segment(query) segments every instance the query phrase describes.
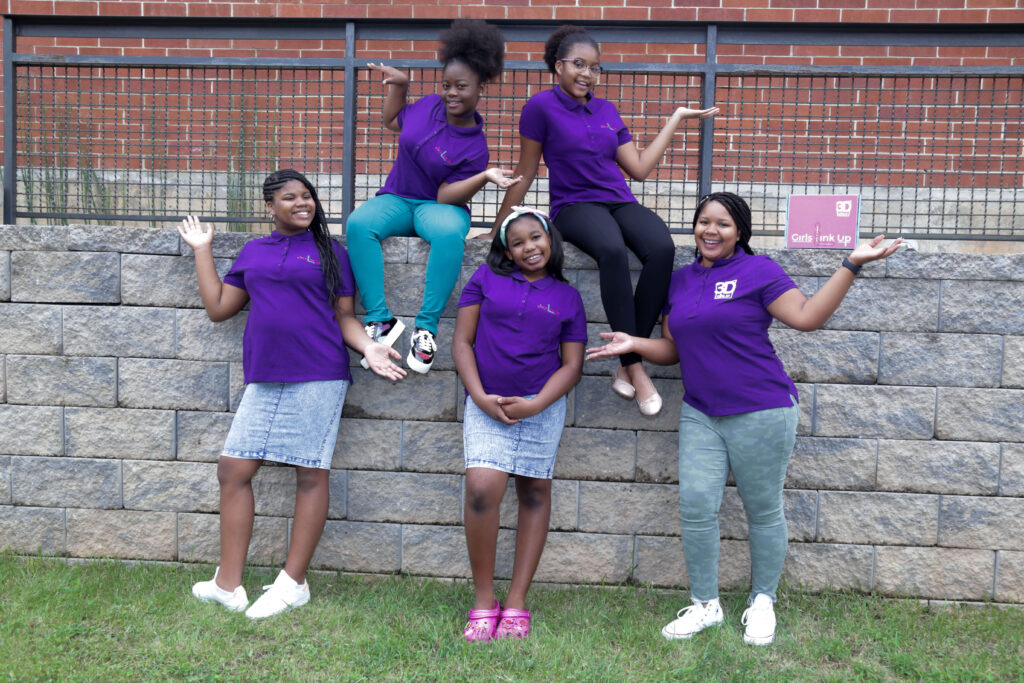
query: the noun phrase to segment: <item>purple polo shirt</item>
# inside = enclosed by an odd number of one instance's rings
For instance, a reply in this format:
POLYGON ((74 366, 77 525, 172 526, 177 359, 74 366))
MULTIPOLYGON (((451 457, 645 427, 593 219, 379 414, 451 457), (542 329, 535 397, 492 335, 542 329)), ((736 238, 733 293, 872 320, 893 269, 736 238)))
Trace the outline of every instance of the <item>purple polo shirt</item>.
POLYGON ((436 200, 440 184, 460 181, 486 170, 489 158, 486 137, 483 131, 483 118, 474 112, 475 126, 464 128, 448 124, 443 100, 438 94, 431 94, 403 107, 396 118, 401 129, 398 153, 384 186, 377 194, 387 193, 418 200, 436 200))
POLYGON ((795 385, 788 376, 769 339, 768 329, 773 319, 766 308, 781 295, 796 286, 779 265, 764 255, 749 255, 738 248, 732 257, 717 260, 710 269, 702 266, 699 259, 672 274, 664 315, 670 315, 668 324, 679 353, 681 374, 685 389, 683 401, 709 416, 720 416, 790 406, 798 395, 795 385))
POLYGON ((584 202, 636 202, 615 159, 618 147, 633 139, 613 104, 591 94, 587 103, 583 104, 566 94, 556 85, 553 89, 536 94, 523 106, 519 126, 521 135, 542 144, 544 160, 549 170, 550 211, 554 218, 564 206, 584 202))
POLYGON ((458 307, 481 305, 474 348, 478 371, 484 389, 487 393, 505 396, 523 396, 537 394, 553 374, 561 367, 560 346, 562 342, 587 342, 587 334, 585 313, 581 296, 575 288, 550 276, 531 283, 517 270, 506 276, 494 273, 487 264, 481 264, 462 291, 458 307))
MULTIPOLYGON (((250 298, 250 310, 243 337, 243 366, 245 382, 298 382, 318 380, 352 380, 348 354, 328 299, 317 249, 312 232, 308 231, 288 237, 275 231, 271 235, 247 242, 224 279, 225 283, 247 291, 250 298)), ((339 262, 341 282, 335 293, 338 297, 355 295, 355 288, 347 251, 332 239, 339 262)))

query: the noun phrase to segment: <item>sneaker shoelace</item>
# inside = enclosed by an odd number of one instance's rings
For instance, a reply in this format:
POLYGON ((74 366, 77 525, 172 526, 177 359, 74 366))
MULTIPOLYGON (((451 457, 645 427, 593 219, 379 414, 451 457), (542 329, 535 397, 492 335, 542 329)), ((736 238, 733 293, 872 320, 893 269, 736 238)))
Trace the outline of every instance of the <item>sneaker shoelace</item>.
POLYGON ((413 344, 419 349, 432 354, 436 349, 436 343, 431 333, 425 330, 417 333, 413 344))

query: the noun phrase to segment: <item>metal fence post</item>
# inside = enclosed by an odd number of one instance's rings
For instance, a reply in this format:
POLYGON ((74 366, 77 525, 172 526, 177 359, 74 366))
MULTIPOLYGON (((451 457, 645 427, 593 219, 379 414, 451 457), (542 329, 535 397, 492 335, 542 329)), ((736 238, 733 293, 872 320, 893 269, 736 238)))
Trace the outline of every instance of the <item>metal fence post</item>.
POLYGON ((356 91, 357 79, 355 65, 356 43, 354 22, 347 22, 345 30, 345 53, 346 57, 344 94, 343 147, 342 211, 343 233, 347 223, 348 217, 354 207, 355 179, 355 137, 356 113, 358 108, 356 91))
POLYGON ((3 224, 15 224, 17 175, 16 166, 16 100, 17 84, 15 80, 15 69, 12 56, 15 51, 14 23, 12 17, 7 16, 3 17, 3 58, 4 100, 3 104, 4 116, 3 191, 3 224))
MULTIPOLYGON (((714 117, 700 120, 699 156, 698 167, 698 196, 703 196, 711 191, 711 178, 713 157, 714 117)), ((717 45, 717 25, 709 24, 706 31, 705 50, 706 56, 703 77, 703 89, 701 107, 708 108, 715 105, 717 45)))

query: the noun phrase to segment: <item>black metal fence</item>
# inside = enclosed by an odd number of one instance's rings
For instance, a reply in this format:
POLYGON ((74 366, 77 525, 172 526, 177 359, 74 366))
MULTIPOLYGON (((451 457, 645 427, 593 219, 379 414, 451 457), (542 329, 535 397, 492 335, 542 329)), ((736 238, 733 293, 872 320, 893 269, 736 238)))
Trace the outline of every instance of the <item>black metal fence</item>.
MULTIPOLYGON (((434 39, 440 24, 403 25, 344 22, 334 26, 194 23, 71 26, 54 21, 43 24, 7 17, 5 27, 5 90, 4 221, 164 223, 192 213, 247 229, 263 223, 259 187, 266 172, 278 167, 298 167, 317 184, 328 215, 338 223, 382 185, 396 150, 397 136, 383 128, 379 117, 385 89, 354 48, 358 42, 434 39), (19 54, 14 50, 16 35, 181 35, 186 32, 226 40, 243 35, 277 38, 293 30, 345 39, 344 59, 260 59, 77 57, 19 54)), ((795 26, 787 30, 726 25, 630 27, 590 26, 600 41, 681 43, 705 57, 701 64, 606 63, 597 94, 615 102, 641 147, 651 140, 676 106, 718 105, 722 114, 704 122, 684 122, 661 166, 645 183, 631 183, 639 200, 658 212, 674 231, 687 231, 696 196, 713 189, 736 191, 751 201, 759 234, 782 235, 789 194, 859 194, 863 232, 894 231, 916 238, 1024 240, 1024 67, 830 67, 718 64, 716 46, 722 43, 839 44, 909 40, 885 29, 867 30, 795 26)), ((501 81, 488 86, 482 106, 493 164, 512 168, 518 155, 518 111, 529 96, 551 85, 551 77, 539 62, 509 62, 501 81)), ((917 45, 1024 44, 1022 32, 994 30, 916 34, 917 45)), ((434 91, 439 74, 435 62, 419 59, 387 61, 412 72, 411 100, 434 91)), ((502 196, 490 186, 473 199, 475 225, 489 225, 502 196)), ((510 40, 543 42, 552 26, 512 24, 501 26, 510 40)), ((539 206, 548 203, 544 169, 526 201, 539 206)))

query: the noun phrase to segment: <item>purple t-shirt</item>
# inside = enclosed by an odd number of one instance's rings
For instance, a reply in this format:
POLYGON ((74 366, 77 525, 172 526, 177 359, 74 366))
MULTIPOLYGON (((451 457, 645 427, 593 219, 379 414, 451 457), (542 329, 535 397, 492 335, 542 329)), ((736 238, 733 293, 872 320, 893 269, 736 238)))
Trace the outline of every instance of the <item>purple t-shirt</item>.
POLYGON ((521 135, 542 144, 544 160, 549 170, 550 209, 553 218, 566 206, 582 202, 636 202, 615 159, 618 147, 633 139, 613 104, 591 94, 587 103, 583 104, 566 94, 557 85, 552 89, 535 94, 523 107, 519 126, 521 135))
POLYGON ((505 396, 523 396, 537 394, 553 374, 561 367, 560 346, 562 342, 587 342, 586 318, 581 296, 575 288, 550 276, 531 283, 517 270, 506 276, 494 273, 487 264, 481 264, 462 291, 458 307, 480 305, 480 312, 474 348, 478 372, 484 389, 487 393, 505 396))
POLYGON ((711 268, 702 267, 699 260, 673 272, 664 314, 669 316, 668 326, 677 346, 685 392, 683 400, 692 407, 710 416, 720 416, 790 406, 797 397, 796 387, 787 374, 770 341, 767 331, 773 319, 766 308, 781 295, 796 286, 779 265, 764 255, 749 255, 738 247, 732 257, 716 260, 711 268))
POLYGON ((443 99, 438 94, 431 94, 403 107, 396 118, 401 128, 397 157, 383 187, 377 194, 393 194, 411 199, 436 200, 440 184, 460 181, 486 170, 489 158, 486 137, 483 131, 483 120, 479 113, 474 113, 476 125, 465 128, 452 125, 447 122, 443 99))
MULTIPOLYGON (((225 283, 247 291, 250 298, 250 310, 243 337, 243 366, 245 382, 298 382, 320 380, 352 380, 347 350, 328 298, 318 253, 312 232, 308 231, 289 237, 274 231, 271 235, 247 242, 224 279, 225 283)), ((340 268, 340 283, 335 293, 338 297, 355 295, 355 288, 347 250, 332 239, 340 268)))

